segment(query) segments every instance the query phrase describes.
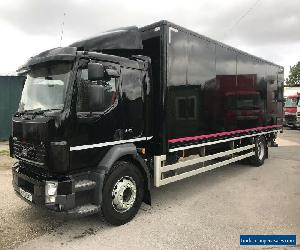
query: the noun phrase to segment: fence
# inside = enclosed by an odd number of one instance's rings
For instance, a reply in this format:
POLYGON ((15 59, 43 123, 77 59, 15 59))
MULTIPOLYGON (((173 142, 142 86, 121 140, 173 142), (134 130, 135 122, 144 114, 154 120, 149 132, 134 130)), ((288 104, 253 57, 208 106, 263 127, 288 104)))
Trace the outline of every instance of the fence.
POLYGON ((24 85, 25 77, 19 76, 0 76, 0 140, 7 140, 11 132, 11 118, 18 108, 19 103, 22 91, 24 85))

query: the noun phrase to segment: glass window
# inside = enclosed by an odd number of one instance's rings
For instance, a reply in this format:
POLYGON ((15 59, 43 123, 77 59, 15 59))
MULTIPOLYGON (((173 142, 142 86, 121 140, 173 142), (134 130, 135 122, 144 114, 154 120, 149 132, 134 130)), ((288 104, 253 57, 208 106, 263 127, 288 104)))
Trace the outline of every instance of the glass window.
POLYGON ((237 101, 237 108, 240 109, 259 109, 260 107, 260 99, 259 95, 251 94, 253 95, 239 95, 237 101))
POLYGON ((288 97, 285 102, 285 107, 296 107, 297 105, 298 100, 295 96, 294 98, 288 97))
POLYGON ((183 98, 178 98, 177 101, 177 118, 180 119, 184 119, 185 117, 185 99, 183 98))
POLYGON ((82 69, 80 79, 78 85, 77 109, 77 112, 103 112, 110 108, 115 102, 116 98, 116 78, 112 78, 103 80, 99 80, 95 81, 88 80, 88 69, 82 69), (90 110, 88 103, 87 86, 90 85, 102 85, 104 88, 104 93, 102 97, 103 98, 102 105, 96 108, 98 109, 94 110, 90 110))
POLYGON ((70 75, 72 64, 73 63, 65 62, 54 61, 40 64, 33 66, 31 70, 28 73, 26 81, 24 86, 20 103, 19 107, 19 111, 32 111, 59 110, 63 109, 65 97, 70 75))
POLYGON ((249 109, 251 110, 256 109, 260 109, 262 104, 260 96, 256 93, 251 93, 253 94, 244 94, 232 95, 226 96, 225 102, 226 104, 226 108, 229 109, 241 109, 245 110, 249 109))
POLYGON ((191 97, 193 98, 187 98, 186 101, 186 114, 189 119, 195 119, 195 98, 191 97))
POLYGON ((189 120, 196 119, 196 97, 195 96, 191 97, 183 98, 184 97, 177 98, 176 105, 176 115, 178 120, 182 120, 185 119, 189 120))

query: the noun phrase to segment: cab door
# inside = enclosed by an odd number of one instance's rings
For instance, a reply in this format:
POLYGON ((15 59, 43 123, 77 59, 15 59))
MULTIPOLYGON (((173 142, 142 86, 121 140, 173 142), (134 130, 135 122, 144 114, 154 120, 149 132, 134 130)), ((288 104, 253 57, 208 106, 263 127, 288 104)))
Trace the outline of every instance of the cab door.
POLYGON ((138 137, 143 135, 145 130, 146 116, 145 97, 146 93, 144 93, 145 86, 143 79, 145 75, 145 72, 140 70, 127 68, 121 68, 121 100, 120 104, 122 112, 121 113, 123 124, 124 131, 124 135, 125 139, 138 137))
MULTIPOLYGON (((79 146, 80 150, 75 150, 71 151, 71 167, 74 169, 78 168, 91 167, 95 166, 100 160, 107 149, 105 145, 121 139, 121 133, 123 126, 121 117, 120 98, 120 77, 110 77, 108 76, 101 80, 94 81, 88 80, 88 69, 87 64, 78 70, 76 82, 76 113, 74 131, 72 131, 72 138, 70 138, 70 143, 72 148, 79 146), (87 86, 96 86, 101 84, 104 90, 103 91, 101 105, 90 107, 89 100, 89 96, 88 92, 92 89, 87 86)), ((106 64, 103 66, 107 69, 119 70, 118 65, 110 64, 106 64)))

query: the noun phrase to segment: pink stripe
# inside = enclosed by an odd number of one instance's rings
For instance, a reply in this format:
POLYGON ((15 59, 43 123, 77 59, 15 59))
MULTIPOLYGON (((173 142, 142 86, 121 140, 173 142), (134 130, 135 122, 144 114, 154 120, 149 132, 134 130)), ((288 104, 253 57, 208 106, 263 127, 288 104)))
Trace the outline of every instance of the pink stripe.
POLYGON ((182 142, 184 141, 197 140, 209 138, 222 136, 226 135, 230 135, 240 133, 248 132, 254 130, 261 130, 271 128, 283 127, 280 125, 270 125, 272 126, 259 127, 242 130, 238 130, 226 132, 215 133, 213 134, 201 135, 189 137, 179 138, 173 139, 169 139, 168 142, 171 143, 182 142))

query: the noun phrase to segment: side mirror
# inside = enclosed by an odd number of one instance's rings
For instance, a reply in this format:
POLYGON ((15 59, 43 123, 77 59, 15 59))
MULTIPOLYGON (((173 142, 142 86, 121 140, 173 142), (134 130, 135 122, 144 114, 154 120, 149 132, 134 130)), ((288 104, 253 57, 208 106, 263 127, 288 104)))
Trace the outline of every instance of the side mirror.
POLYGON ((96 112, 102 110, 102 109, 104 105, 104 87, 101 85, 95 85, 91 84, 86 86, 86 89, 88 109, 91 112, 96 112))
POLYGON ((105 70, 103 65, 98 63, 88 63, 88 79, 92 81, 100 80, 104 78, 105 72, 105 70))

